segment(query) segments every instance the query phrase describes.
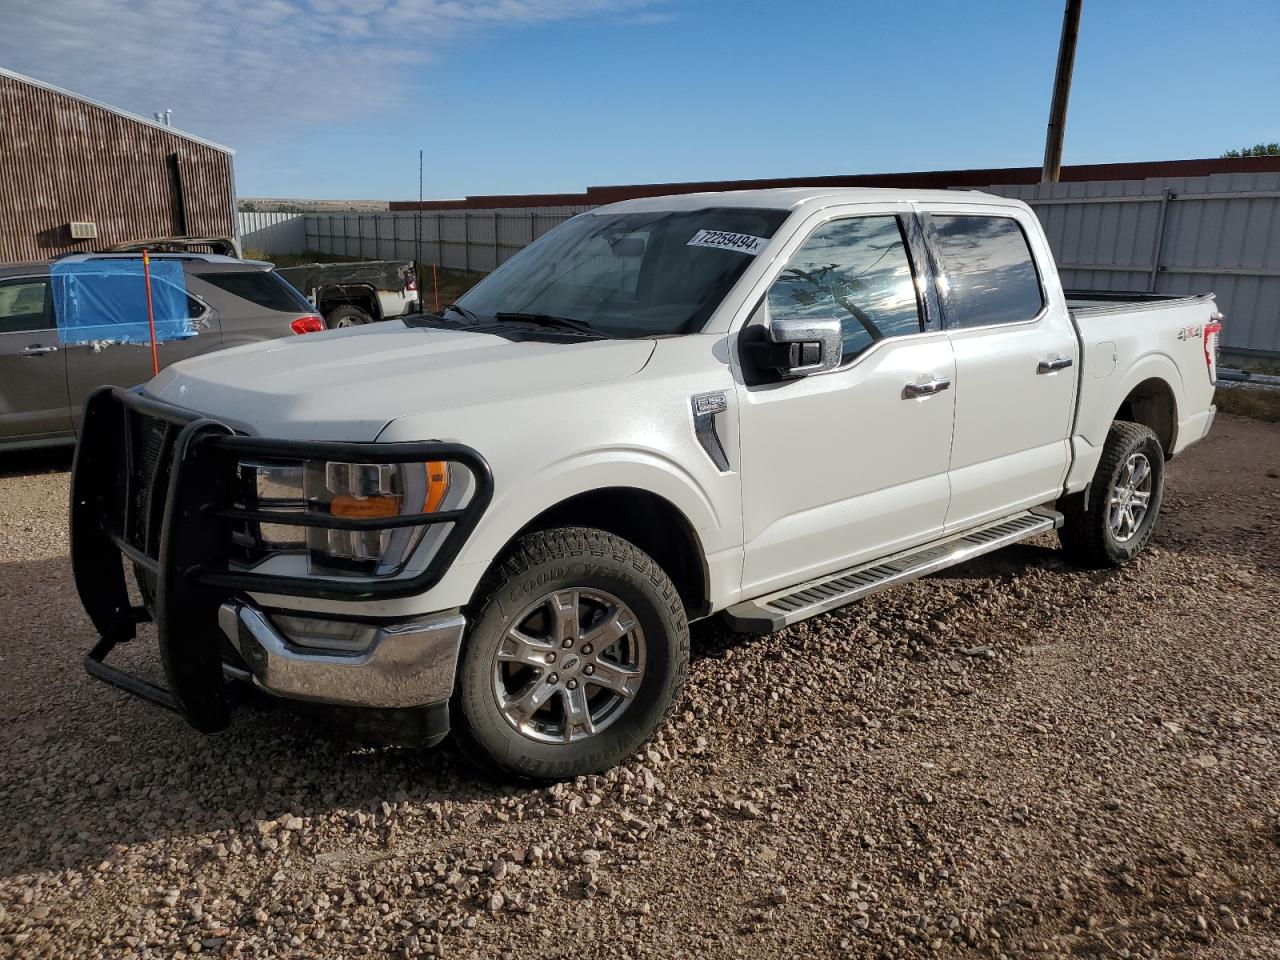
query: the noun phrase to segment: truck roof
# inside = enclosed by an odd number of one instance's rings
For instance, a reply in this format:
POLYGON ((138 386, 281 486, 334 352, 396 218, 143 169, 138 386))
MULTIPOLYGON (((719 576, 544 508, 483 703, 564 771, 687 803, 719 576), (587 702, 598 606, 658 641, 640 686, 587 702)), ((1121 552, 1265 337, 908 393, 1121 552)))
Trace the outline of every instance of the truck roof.
POLYGON ((704 209, 709 206, 778 209, 792 209, 814 201, 829 203, 906 202, 911 201, 946 202, 969 201, 1021 207, 1021 201, 972 190, 938 190, 859 187, 838 188, 815 186, 728 191, 721 191, 668 195, 627 200, 596 208, 593 212, 630 212, 704 209))

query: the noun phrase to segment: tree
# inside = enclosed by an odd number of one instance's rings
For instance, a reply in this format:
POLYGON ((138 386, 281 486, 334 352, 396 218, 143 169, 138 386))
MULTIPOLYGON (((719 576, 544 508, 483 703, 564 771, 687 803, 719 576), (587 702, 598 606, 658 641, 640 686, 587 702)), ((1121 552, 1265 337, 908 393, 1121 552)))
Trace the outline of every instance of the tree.
POLYGON ((1280 142, 1273 142, 1265 144, 1260 143, 1250 147, 1228 150, 1220 156, 1224 158, 1259 157, 1268 156, 1280 156, 1280 142))

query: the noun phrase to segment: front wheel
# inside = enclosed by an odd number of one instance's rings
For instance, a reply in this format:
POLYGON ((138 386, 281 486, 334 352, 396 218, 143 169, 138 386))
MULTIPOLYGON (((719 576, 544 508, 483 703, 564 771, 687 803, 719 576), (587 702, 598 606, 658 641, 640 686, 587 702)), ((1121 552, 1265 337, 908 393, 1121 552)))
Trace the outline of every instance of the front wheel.
POLYGON ((499 563, 483 589, 460 664, 455 709, 463 742, 480 761, 523 779, 556 780, 597 772, 614 765, 642 746, 674 705, 687 672, 690 640, 685 613, 677 590, 662 569, 634 544, 601 530, 567 526, 525 535, 499 563))
POLYGON ((1088 504, 1083 493, 1064 498, 1060 504, 1065 520, 1059 531, 1060 542, 1072 560, 1087 567, 1116 567, 1128 562, 1145 548, 1153 533, 1163 494, 1164 458, 1160 442, 1152 430, 1141 424, 1117 421, 1112 424, 1088 494, 1088 504))

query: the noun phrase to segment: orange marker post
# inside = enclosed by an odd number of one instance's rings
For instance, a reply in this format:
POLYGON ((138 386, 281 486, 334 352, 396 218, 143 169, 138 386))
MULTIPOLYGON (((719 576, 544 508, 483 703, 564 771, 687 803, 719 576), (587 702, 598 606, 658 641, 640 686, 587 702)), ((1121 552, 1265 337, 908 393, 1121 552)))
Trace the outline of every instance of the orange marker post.
POLYGON ((438 315, 441 309, 439 292, 437 266, 433 264, 432 268, 433 280, 434 301, 435 311, 438 315))
POLYGON ((149 268, 149 252, 143 249, 143 258, 144 276, 146 291, 147 314, 151 341, 151 350, 153 370, 153 376, 158 374, 158 354, 150 277, 149 268))

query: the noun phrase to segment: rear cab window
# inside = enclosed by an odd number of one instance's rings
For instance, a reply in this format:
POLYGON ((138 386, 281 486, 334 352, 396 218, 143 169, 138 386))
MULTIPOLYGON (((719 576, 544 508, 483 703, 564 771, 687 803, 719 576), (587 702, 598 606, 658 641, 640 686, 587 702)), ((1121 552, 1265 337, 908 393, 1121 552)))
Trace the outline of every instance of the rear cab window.
POLYGON ((1045 304, 1040 278, 1026 235, 1017 220, 1010 216, 932 213, 926 217, 938 257, 941 277, 939 285, 948 328, 959 329, 1000 325, 1030 321, 1038 316, 1045 304))

